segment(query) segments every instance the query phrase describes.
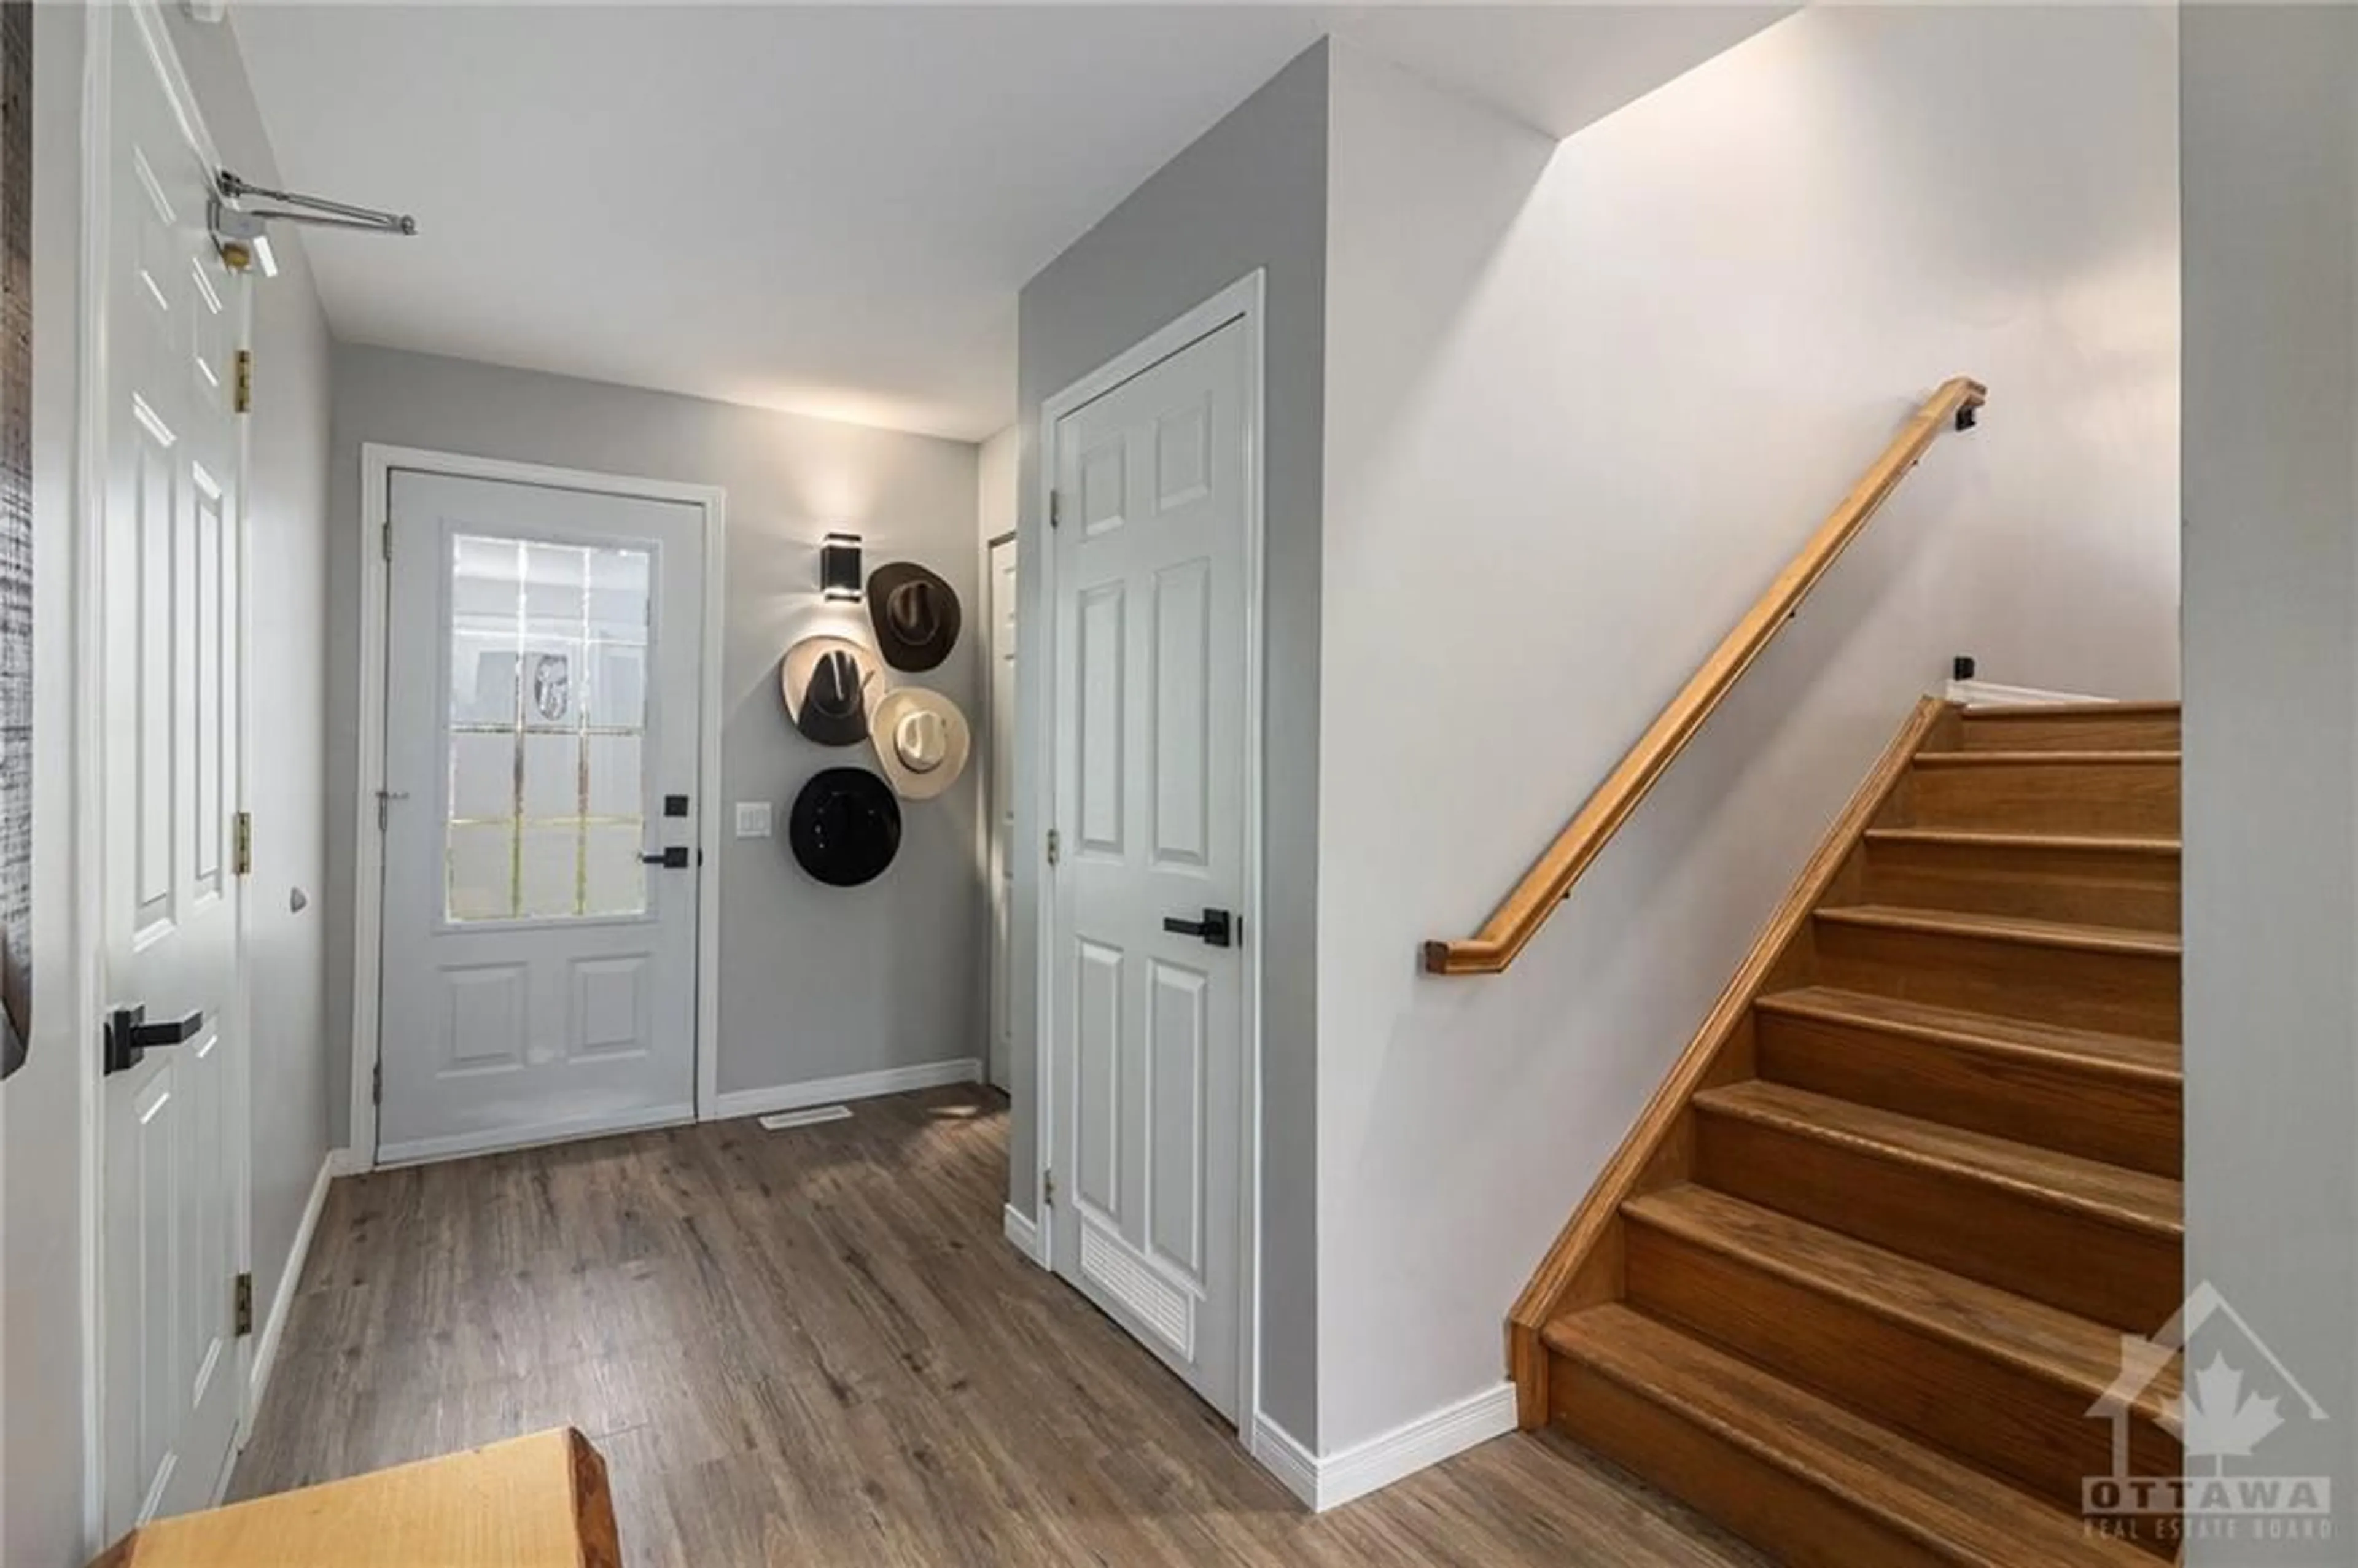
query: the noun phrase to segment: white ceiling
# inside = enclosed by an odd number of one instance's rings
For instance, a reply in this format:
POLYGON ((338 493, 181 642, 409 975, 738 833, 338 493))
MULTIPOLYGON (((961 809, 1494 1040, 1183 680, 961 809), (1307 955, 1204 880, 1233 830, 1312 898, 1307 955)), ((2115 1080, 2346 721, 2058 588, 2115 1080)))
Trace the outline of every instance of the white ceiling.
POLYGON ((415 239, 313 233, 305 240, 332 329, 341 337, 973 440, 1012 419, 1016 292, 1022 284, 1163 163, 1328 30, 1563 135, 1745 36, 1791 7, 1321 7, 1289 5, 807 6, 274 4, 239 6, 233 20, 285 180, 296 189, 415 213, 415 239))

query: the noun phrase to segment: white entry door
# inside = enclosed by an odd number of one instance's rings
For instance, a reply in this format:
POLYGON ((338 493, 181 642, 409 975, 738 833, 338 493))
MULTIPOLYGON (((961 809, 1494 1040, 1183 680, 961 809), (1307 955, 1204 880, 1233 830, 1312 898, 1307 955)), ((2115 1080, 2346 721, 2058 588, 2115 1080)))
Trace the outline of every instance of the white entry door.
POLYGON ((990 1009, 987 1081, 1003 1091, 1008 1090, 1014 1038, 1010 930, 1013 907, 1012 855, 1016 802, 1014 780, 1016 748, 1015 671, 1017 612, 1016 540, 1011 536, 994 541, 990 547, 986 590, 989 598, 990 722, 987 808, 990 819, 987 837, 991 932, 990 993, 990 1009))
POLYGON ((1055 1129, 1052 1209, 1054 1265, 1231 1420, 1238 1414, 1241 1052, 1246 939, 1238 919, 1245 892, 1246 525, 1248 512, 1248 328, 1233 320, 1057 421, 1054 443, 1059 523, 1054 531, 1055 825, 1060 849, 1053 876, 1050 1014, 1055 1129))
POLYGON ((234 1321, 235 1287, 245 1244, 244 1116, 247 1065, 239 979, 239 883, 233 862, 239 773, 241 461, 233 395, 246 286, 224 269, 208 236, 210 161, 180 118, 160 62, 169 55, 158 17, 144 7, 92 8, 89 25, 106 30, 111 83, 105 253, 104 460, 100 576, 103 626, 102 946, 110 1039, 102 1059, 101 1358, 104 1527, 111 1536, 148 1518, 210 1505, 231 1457, 244 1380, 234 1321))
POLYGON ((700 661, 703 512, 694 504, 395 469, 389 477, 390 565, 378 1161, 434 1158, 687 1119, 694 1115, 700 661))

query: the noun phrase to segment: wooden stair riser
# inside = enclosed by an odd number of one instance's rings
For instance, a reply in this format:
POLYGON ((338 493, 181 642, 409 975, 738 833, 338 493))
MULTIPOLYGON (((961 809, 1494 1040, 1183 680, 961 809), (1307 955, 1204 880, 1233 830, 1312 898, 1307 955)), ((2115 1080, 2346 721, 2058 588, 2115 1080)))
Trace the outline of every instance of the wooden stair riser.
POLYGON ((1955 743, 1960 749, 1980 751, 2178 751, 2180 746, 2181 721, 2176 706, 2119 705, 2116 710, 2030 711, 1964 711, 1955 743))
POLYGON ((2178 1239, 2035 1198, 2015 1188, 1741 1118, 1719 1114, 1697 1106, 1695 1179, 1705 1185, 1957 1273, 2128 1331, 2151 1335, 2166 1322, 2183 1293, 2181 1247, 2178 1239))
POLYGON ((1791 1563, 1859 1565, 1942 1563, 1969 1568, 2150 1568, 2136 1548, 2089 1535, 2074 1512, 2050 1509, 2015 1487, 1676 1327, 1620 1304, 1590 1309, 1551 1323, 1545 1336, 1554 1369, 1558 1423, 1791 1563))
MULTIPOLYGON (((1628 1300, 1656 1317, 1677 1324, 1848 1408, 1967 1459, 2070 1510, 2079 1509, 2082 1476, 2112 1473, 2112 1425, 2085 1414, 2095 1393, 2059 1383, 1714 1248, 1633 1221, 1626 1234, 1628 1300)), ((2141 1417, 2131 1423, 2132 1456, 2139 1475, 2177 1475, 2182 1463, 2177 1441, 2141 1417)))
POLYGON ((2180 831, 2180 770, 2175 756, 2158 754, 2151 760, 2117 757, 2101 761, 1993 762, 1963 765, 1920 755, 1909 779, 1905 796, 1906 826, 2044 833, 2172 837, 2180 831))
POLYGON ((1713 1429, 1573 1357, 1553 1353, 1549 1381, 1557 1429, 1691 1506, 1793 1568, 1956 1568, 1958 1559, 1928 1549, 1832 1493, 1815 1487, 1713 1429))
POLYGON ((2104 1071, 2061 1057, 1993 1052, 1831 1020, 1789 1016, 1763 1009, 1754 1014, 1756 1060, 1761 1078, 1863 1104, 2169 1177, 2179 1178, 2182 1169, 2182 1090, 2176 1082, 2104 1071))
POLYGON ((2180 1039, 2180 963, 2175 957, 2046 946, 1979 935, 1859 926, 1821 919, 1812 925, 1819 984, 2075 1028, 2098 1030, 2162 1040, 2180 1039))
POLYGON ((2015 845, 1877 838, 1871 835, 1861 858, 1858 902, 1924 909, 1970 912, 2172 933, 2180 926, 2180 858, 2141 849, 2099 849, 2066 845, 2015 845))

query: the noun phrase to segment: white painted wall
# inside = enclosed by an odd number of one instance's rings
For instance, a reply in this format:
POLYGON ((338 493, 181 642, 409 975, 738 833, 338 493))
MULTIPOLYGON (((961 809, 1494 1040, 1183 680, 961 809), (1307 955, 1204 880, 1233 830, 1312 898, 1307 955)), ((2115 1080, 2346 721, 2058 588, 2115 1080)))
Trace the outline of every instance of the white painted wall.
MULTIPOLYGON (((95 1078, 95 1024, 72 917, 76 888, 90 869, 78 866, 74 759, 77 627, 75 586, 83 8, 60 5, 35 8, 34 456, 36 550, 35 1037, 29 1064, 0 1092, 0 1557, 11 1568, 68 1568, 89 1556, 82 1390, 91 1348, 83 1333, 83 1104, 95 1078)), ((328 337, 299 237, 278 244, 282 276, 257 287, 254 341, 262 368, 249 432, 251 718, 246 801, 257 817, 256 871, 250 884, 253 1265, 266 1314, 327 1146, 320 972, 321 751, 328 337), (287 896, 298 886, 315 902, 297 913, 287 896)), ((209 129, 226 161, 255 178, 276 169, 230 31, 195 27, 169 7, 167 21, 209 129)), ((115 48, 138 47, 126 13, 115 14, 115 48)))
POLYGON ((1498 1382, 1503 1313, 1912 698, 1970 651, 1989 678, 2128 697, 2174 695, 2177 665, 2177 262, 2175 38, 2166 10, 1827 8, 1793 16, 1560 145, 1347 48, 1336 48, 1330 141, 1317 965, 1320 1451, 1332 1454, 1498 1382), (1942 442, 1509 976, 1433 980, 1415 970, 1420 941, 1470 931, 1934 384, 1962 372, 1994 387, 1983 429, 1942 442))
POLYGON ((2317 1423, 2234 1344, 2224 1354, 2256 1373, 2247 1393, 2277 1396, 2287 1422, 2236 1469, 2282 1476, 2329 1475, 2339 1509, 2336 1539, 2315 1542, 2196 1539, 2187 1559, 2197 1565, 2346 1564, 2358 1467, 2358 12, 2347 6, 2195 6, 2183 14, 2185 309, 2185 1057, 2189 1281, 2212 1282, 2326 1411, 2317 1423))

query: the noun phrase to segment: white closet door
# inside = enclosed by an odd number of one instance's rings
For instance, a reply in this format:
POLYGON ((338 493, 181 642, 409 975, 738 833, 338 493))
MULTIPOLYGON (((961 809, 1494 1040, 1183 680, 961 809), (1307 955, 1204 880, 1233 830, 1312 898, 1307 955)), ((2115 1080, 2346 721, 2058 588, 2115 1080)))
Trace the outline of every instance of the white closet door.
POLYGON ((102 531, 104 797, 102 942, 109 1010, 141 1008, 150 1044, 109 1056, 101 1083, 103 1523, 111 1536, 150 1518, 209 1505, 230 1461, 244 1382, 233 1309, 243 1248, 246 1052, 239 973, 239 882, 233 861, 239 761, 241 460, 232 398, 247 286, 223 267, 205 227, 212 172, 181 120, 157 61, 169 56, 159 19, 142 7, 90 16, 111 34, 104 378, 106 471, 102 531))
POLYGON ((1240 1061, 1244 976, 1244 718, 1246 707, 1247 328, 1238 320, 1213 332, 1061 419, 1054 440, 1061 524, 1054 531, 1055 823, 1062 849, 1053 880, 1052 1017, 1056 1127, 1052 1217, 1055 1266, 1228 1416, 1237 1415, 1240 1061))

